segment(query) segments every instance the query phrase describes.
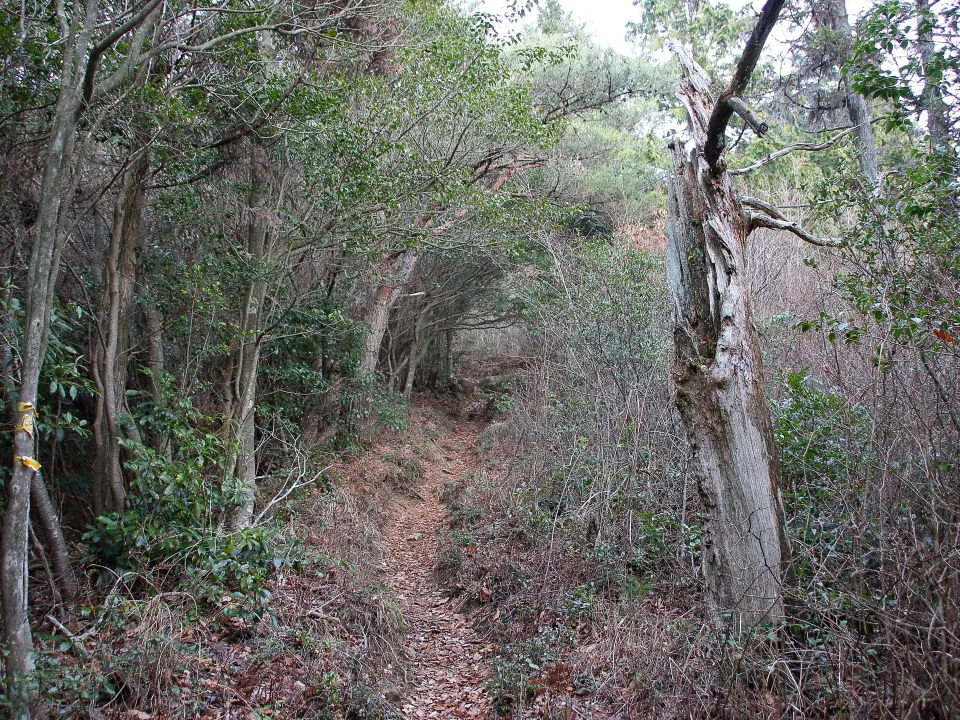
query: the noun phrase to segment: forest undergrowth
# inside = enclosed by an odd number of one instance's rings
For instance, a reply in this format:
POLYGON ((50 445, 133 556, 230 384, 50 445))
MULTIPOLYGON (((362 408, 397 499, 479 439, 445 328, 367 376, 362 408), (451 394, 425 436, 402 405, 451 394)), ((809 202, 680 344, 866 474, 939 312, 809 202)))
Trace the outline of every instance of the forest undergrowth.
MULTIPOLYGON (((420 477, 422 462, 399 435, 391 435, 366 450, 331 461, 326 481, 297 492, 282 510, 284 556, 269 561, 269 574, 255 581, 259 602, 245 605, 250 588, 226 589, 206 602, 182 587, 182 569, 173 563, 164 571, 112 573, 105 585, 94 567, 73 612, 36 619, 50 631, 40 635, 44 697, 61 716, 151 718, 388 718, 405 680, 402 615, 382 578, 387 566, 384 529, 393 494, 411 487, 420 477)), ((202 587, 216 586, 215 578, 204 577, 202 587)))
POLYGON ((0 716, 15 718, 196 718, 357 720, 453 717, 745 720, 954 720, 960 716, 960 6, 953 0, 886 0, 848 9, 844 0, 724 4, 719 0, 635 2, 628 56, 597 42, 559 0, 510 1, 500 15, 448 0, 292 0, 2 2, 0 20, 0 716))
MULTIPOLYGON (((107 584, 92 566, 73 613, 59 608, 34 621, 52 631, 38 635, 45 702, 61 716, 101 718, 253 718, 368 719, 490 716, 488 657, 493 647, 450 602, 435 575, 438 536, 447 525, 447 513, 440 502, 441 489, 450 478, 472 477, 476 471, 477 441, 488 401, 423 398, 413 406, 403 430, 380 429, 366 444, 330 456, 324 482, 300 489, 282 509, 286 555, 258 585, 258 606, 244 607, 244 593, 226 591, 205 603, 183 588, 180 567, 153 567, 150 573, 114 573, 107 584)), ((35 607, 50 607, 52 598, 36 598, 35 607)))

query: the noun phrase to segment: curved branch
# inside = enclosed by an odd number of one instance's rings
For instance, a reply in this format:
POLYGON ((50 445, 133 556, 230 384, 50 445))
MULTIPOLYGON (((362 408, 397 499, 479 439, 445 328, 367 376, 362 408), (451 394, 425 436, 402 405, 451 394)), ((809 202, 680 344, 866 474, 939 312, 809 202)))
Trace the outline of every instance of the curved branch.
POLYGON ((729 174, 733 176, 742 175, 746 174, 763 167, 786 155, 796 151, 814 152, 824 150, 829 148, 835 144, 841 139, 857 130, 858 126, 854 126, 843 130, 843 131, 820 143, 798 143, 788 146, 769 154, 760 160, 747 167, 729 170, 729 174))
MULTIPOLYGON (((89 105, 94 93, 94 80, 99 63, 104 53, 130 31, 140 26, 150 16, 163 0, 150 0, 139 12, 133 14, 131 18, 125 23, 116 28, 91 50, 86 67, 82 87, 83 88, 81 105, 78 109, 78 115, 89 105)), ((137 55, 139 48, 134 48, 131 52, 131 57, 137 55)))
POLYGON ((754 132, 758 136, 763 138, 769 130, 769 126, 765 123, 759 120, 746 104, 740 97, 732 97, 727 101, 734 112, 741 117, 744 121, 754 132))
POLYGON ((768 215, 777 219, 787 221, 789 220, 782 212, 779 207, 773 204, 755 197, 747 196, 740 196, 738 199, 742 205, 755 208, 762 211, 768 215))
POLYGON ((843 242, 835 238, 819 238, 811 234, 795 222, 783 219, 775 218, 765 214, 748 212, 747 216, 749 220, 751 231, 757 228, 764 228, 789 232, 806 242, 815 246, 837 248, 843 246, 843 242))

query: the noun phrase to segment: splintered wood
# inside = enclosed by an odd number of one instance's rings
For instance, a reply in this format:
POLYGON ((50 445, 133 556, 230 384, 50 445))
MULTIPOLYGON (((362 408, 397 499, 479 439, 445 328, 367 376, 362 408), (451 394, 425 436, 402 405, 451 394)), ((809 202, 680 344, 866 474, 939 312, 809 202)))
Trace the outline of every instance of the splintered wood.
POLYGON ((488 658, 493 648, 477 636, 464 616, 453 610, 435 578, 438 530, 446 522, 447 514, 439 499, 444 482, 451 477, 457 477, 475 465, 476 433, 462 424, 444 442, 441 455, 426 464, 424 477, 415 495, 396 499, 393 509, 393 517, 387 529, 390 557, 386 579, 398 600, 406 627, 405 649, 409 657, 412 674, 409 693, 401 708, 406 718, 487 718, 495 716, 484 688, 489 677, 488 658))

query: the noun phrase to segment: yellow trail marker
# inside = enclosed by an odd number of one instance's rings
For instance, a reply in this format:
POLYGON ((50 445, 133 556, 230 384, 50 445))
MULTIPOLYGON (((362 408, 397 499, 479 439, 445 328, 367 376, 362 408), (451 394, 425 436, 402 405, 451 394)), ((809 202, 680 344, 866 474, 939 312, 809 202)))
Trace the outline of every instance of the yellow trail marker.
POLYGON ((14 460, 19 462, 25 466, 35 471, 40 470, 41 464, 35 459, 31 457, 19 456, 15 456, 14 460))

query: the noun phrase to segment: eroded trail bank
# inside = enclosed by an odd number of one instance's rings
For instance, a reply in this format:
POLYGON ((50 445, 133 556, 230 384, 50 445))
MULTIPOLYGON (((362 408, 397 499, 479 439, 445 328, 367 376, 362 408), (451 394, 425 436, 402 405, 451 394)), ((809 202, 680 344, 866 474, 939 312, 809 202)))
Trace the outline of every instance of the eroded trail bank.
POLYGON ((402 706, 403 716, 413 718, 480 718, 492 716, 490 700, 486 697, 485 686, 489 676, 488 658, 493 648, 477 636, 464 616, 452 609, 446 595, 438 586, 435 573, 439 531, 448 520, 447 512, 439 498, 446 480, 460 476, 476 467, 477 427, 460 421, 438 444, 439 450, 436 458, 426 462, 422 479, 410 494, 397 496, 391 509, 391 518, 386 529, 388 548, 386 581, 395 594, 405 621, 405 649, 410 660, 411 675, 408 695, 402 706))

